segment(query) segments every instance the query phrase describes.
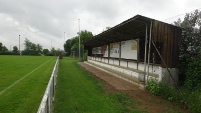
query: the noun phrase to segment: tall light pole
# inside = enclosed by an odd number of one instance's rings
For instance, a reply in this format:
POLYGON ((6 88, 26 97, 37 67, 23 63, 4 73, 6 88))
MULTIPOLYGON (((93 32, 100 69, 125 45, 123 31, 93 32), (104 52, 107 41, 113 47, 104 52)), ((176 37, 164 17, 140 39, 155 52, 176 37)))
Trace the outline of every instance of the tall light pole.
POLYGON ((78 23, 79 33, 79 59, 80 57, 80 19, 78 19, 78 23))
MULTIPOLYGON (((62 47, 66 48, 64 47, 65 45, 65 31, 64 34, 64 46, 62 47)), ((65 49, 64 50, 65 52, 65 49)))
POLYGON ((51 50, 52 48, 52 39, 51 41, 51 50))
POLYGON ((64 45, 65 43, 65 31, 64 33, 64 45))
POLYGON ((19 37, 19 53, 21 56, 20 47, 20 34, 19 37))

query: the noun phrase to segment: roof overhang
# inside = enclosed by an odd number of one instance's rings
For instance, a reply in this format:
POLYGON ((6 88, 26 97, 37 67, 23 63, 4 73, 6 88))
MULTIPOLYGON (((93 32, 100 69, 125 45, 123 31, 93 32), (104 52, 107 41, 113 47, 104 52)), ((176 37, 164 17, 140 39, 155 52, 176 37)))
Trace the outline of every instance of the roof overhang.
POLYGON ((146 33, 146 27, 149 27, 151 22, 151 21, 155 20, 153 19, 139 15, 137 15, 125 21, 103 32, 93 37, 89 40, 85 42, 84 43, 85 46, 96 47, 103 45, 108 44, 115 42, 123 41, 127 40, 134 39, 142 37, 144 37, 146 33))

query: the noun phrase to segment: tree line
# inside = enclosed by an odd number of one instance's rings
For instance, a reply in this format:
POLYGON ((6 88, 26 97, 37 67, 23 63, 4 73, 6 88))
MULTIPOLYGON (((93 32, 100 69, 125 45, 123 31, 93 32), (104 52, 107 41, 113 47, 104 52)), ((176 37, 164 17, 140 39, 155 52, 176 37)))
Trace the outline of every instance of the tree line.
POLYGON ((13 50, 11 51, 9 51, 7 47, 2 44, 4 43, 0 42, 0 55, 15 55, 19 54, 17 46, 13 46, 13 50))
POLYGON ((30 41, 29 39, 25 38, 24 45, 24 50, 20 51, 19 52, 19 48, 17 46, 13 46, 13 50, 11 51, 10 51, 6 48, 7 47, 2 45, 4 44, 0 42, 0 55, 29 55, 38 56, 42 55, 49 56, 58 56, 60 54, 60 50, 58 49, 57 51, 55 48, 51 48, 51 50, 47 49, 43 49, 42 45, 38 44, 36 44, 30 41))
MULTIPOLYGON (((50 56, 57 56, 62 53, 62 54, 67 56, 74 55, 76 57, 78 57, 79 53, 79 36, 75 36, 65 41, 64 47, 65 53, 61 52, 59 49, 51 48, 51 50, 47 49, 43 49, 42 45, 33 43, 29 39, 25 38, 24 45, 24 50, 20 51, 19 52, 19 48, 17 46, 13 46, 13 50, 11 51, 10 51, 6 48, 7 47, 2 45, 4 44, 0 42, 0 55, 32 55, 37 56, 41 55, 50 56)), ((80 32, 80 47, 81 55, 79 56, 83 56, 85 54, 83 48, 84 50, 83 43, 84 42, 92 38, 93 36, 92 32, 85 30, 80 32)))

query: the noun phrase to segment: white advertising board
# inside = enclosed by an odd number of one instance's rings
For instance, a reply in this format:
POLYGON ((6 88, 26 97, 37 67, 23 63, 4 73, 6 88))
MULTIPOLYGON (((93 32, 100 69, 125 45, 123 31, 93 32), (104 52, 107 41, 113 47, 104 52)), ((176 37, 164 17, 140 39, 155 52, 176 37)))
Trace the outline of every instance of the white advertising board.
POLYGON ((92 54, 101 54, 102 53, 101 48, 102 47, 94 47, 96 48, 92 48, 92 54))
POLYGON ((103 57, 108 57, 108 45, 104 45, 102 46, 101 46, 103 57))
POLYGON ((119 58, 119 43, 117 42, 113 43, 111 43, 110 46, 110 57, 119 58))
POLYGON ((128 40, 126 41, 122 41, 121 44, 121 58, 130 59, 138 60, 137 59, 138 50, 137 52, 138 49, 138 44, 136 40, 128 40))

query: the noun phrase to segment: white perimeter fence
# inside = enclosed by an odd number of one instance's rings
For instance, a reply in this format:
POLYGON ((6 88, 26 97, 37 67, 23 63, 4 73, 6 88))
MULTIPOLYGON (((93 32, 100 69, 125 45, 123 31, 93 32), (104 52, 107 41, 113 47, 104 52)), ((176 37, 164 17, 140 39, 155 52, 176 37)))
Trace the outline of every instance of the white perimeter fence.
POLYGON ((38 109, 38 112, 36 113, 50 113, 52 109, 51 108, 52 105, 54 100, 55 90, 56 80, 58 69, 59 63, 59 59, 58 57, 54 67, 51 77, 49 81, 45 92, 42 100, 38 109))

